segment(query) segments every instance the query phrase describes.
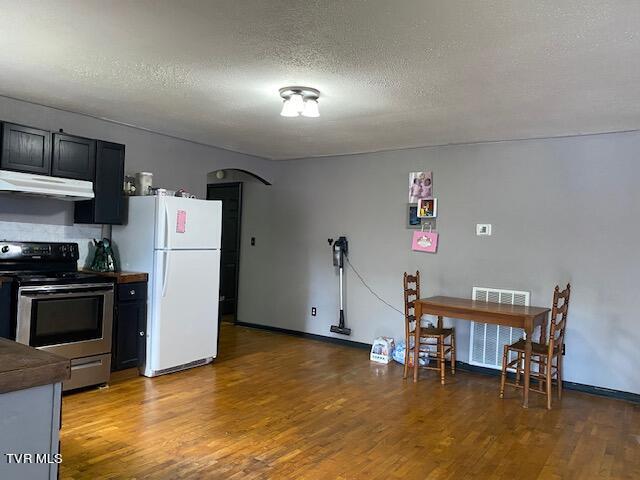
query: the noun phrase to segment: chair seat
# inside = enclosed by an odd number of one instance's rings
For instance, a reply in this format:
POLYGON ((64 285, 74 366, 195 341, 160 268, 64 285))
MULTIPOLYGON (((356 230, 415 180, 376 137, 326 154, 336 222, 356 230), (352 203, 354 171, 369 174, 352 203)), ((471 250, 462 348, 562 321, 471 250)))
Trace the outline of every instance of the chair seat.
POLYGON ((421 326, 420 335, 421 337, 426 336, 448 336, 453 335, 454 332, 453 328, 446 328, 428 327, 422 328, 421 326))
MULTIPOLYGON (((439 328, 432 326, 426 327, 428 326, 421 326, 421 336, 438 336, 442 335, 447 336, 452 335, 454 332, 453 328, 439 328)), ((409 316, 409 322, 415 322, 415 316, 409 316)), ((409 333, 411 334, 415 334, 415 328, 409 333)))
MULTIPOLYGON (((548 352, 548 345, 536 342, 532 342, 532 354, 537 355, 546 355, 548 352)), ((526 341, 523 339, 521 339, 516 342, 512 344, 507 347, 511 350, 525 353, 526 341)), ((554 351, 557 351, 557 348, 554 348, 554 351)))

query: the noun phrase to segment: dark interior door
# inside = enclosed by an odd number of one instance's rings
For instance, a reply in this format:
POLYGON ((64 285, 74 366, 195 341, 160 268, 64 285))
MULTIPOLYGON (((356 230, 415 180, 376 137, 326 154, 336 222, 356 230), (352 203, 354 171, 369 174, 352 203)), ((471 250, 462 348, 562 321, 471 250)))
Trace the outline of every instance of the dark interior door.
POLYGON ((207 199, 212 200, 221 200, 223 216, 222 221, 222 239, 221 260, 220 311, 221 315, 233 315, 235 319, 237 304, 239 261, 240 238, 241 205, 242 183, 229 183, 225 184, 209 184, 207 199))

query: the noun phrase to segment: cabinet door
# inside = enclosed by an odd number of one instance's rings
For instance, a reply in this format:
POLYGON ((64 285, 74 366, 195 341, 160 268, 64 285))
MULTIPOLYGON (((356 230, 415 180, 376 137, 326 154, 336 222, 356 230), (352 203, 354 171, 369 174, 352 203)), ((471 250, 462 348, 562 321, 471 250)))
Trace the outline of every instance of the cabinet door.
POLYGON ((12 320, 12 314, 11 309, 13 294, 11 281, 0 282, 0 337, 15 340, 15 324, 12 320))
POLYGON ((8 123, 2 123, 2 154, 0 162, 0 167, 4 169, 39 174, 49 175, 51 167, 51 133, 47 131, 8 123))
POLYGON ((118 306, 116 330, 114 349, 112 360, 113 370, 119 370, 138 367, 144 357, 140 349, 146 338, 146 302, 120 302, 118 306))
POLYGON ((53 144, 52 175, 65 178, 90 181, 94 181, 94 174, 96 158, 95 154, 96 150, 96 141, 85 138, 72 136, 58 133, 53 133, 53 144))
POLYGON ((95 208, 94 223, 109 224, 119 224, 123 223, 124 203, 123 191, 124 171, 125 146, 120 144, 98 141, 97 150, 95 184, 94 183, 95 199, 95 208))
POLYGON ((147 306, 146 301, 142 302, 138 302, 139 308, 137 319, 137 338, 138 342, 137 349, 137 356, 138 362, 136 366, 141 367, 145 364, 146 360, 147 322, 147 306))
POLYGON ((124 199, 122 191, 124 178, 124 166, 125 146, 120 144, 97 141, 96 152, 94 190, 95 196, 94 200, 75 202, 75 223, 122 224, 124 216, 124 199))

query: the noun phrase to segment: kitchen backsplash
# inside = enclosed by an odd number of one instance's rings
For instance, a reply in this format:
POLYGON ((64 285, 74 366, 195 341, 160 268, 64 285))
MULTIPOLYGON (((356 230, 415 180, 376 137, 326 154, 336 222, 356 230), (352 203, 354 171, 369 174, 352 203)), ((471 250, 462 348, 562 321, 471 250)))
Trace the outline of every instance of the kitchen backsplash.
POLYGON ((0 221, 0 240, 25 241, 71 242, 78 243, 79 247, 79 267, 88 266, 93 256, 93 243, 92 238, 101 239, 103 232, 101 225, 58 225, 35 223, 27 223, 0 221))

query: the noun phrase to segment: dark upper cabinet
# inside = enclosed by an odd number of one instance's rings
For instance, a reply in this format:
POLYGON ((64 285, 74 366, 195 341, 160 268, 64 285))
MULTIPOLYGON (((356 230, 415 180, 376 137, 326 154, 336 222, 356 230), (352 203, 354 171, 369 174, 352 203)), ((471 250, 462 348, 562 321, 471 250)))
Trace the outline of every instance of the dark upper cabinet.
POLYGON ((75 223, 116 224, 123 223, 124 205, 123 189, 125 150, 124 145, 101 141, 97 141, 96 146, 94 185, 95 199, 87 201, 75 202, 75 223))
POLYGON ((51 175, 58 177, 90 181, 94 181, 94 175, 96 159, 96 141, 91 139, 83 138, 60 133, 53 133, 53 152, 51 168, 51 175))
POLYGON ((74 136, 62 132, 52 134, 48 131, 2 121, 0 131, 2 148, 0 158, 0 169, 53 176, 93 182, 95 198, 91 200, 75 202, 75 222, 95 224, 123 224, 125 208, 123 192, 125 149, 124 145, 74 136))
POLYGON ((49 175, 51 168, 51 133, 48 131, 4 122, 2 125, 2 154, 0 162, 0 168, 5 169, 29 173, 49 175))

